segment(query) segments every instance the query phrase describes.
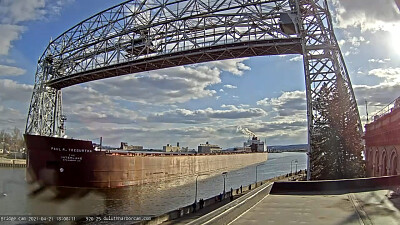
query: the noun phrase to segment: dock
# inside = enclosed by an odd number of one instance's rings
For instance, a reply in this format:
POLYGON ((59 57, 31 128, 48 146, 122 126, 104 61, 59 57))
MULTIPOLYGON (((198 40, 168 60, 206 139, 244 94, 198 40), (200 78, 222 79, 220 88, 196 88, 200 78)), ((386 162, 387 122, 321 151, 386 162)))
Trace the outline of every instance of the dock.
POLYGON ((204 208, 192 213, 190 206, 163 215, 146 222, 138 223, 147 225, 160 224, 189 224, 193 225, 200 224, 218 225, 223 224, 241 225, 258 224, 302 224, 317 225, 321 224, 332 225, 344 224, 349 225, 368 225, 373 224, 398 225, 400 220, 400 176, 393 176, 327 181, 294 181, 290 175, 279 179, 272 180, 254 185, 249 191, 249 186, 241 193, 236 194, 236 190, 233 191, 235 198, 231 201, 227 198, 218 203, 208 198, 204 208))
POLYGON ((0 167, 6 167, 21 168, 25 168, 26 166, 26 159, 12 159, 4 158, 0 158, 0 167))
POLYGON ((199 202, 197 202, 195 211, 193 211, 193 205, 189 205, 154 217, 149 221, 142 221, 133 224, 138 225, 155 225, 159 224, 168 225, 172 224, 177 225, 191 224, 192 223, 196 224, 196 221, 207 214, 212 214, 219 213, 219 211, 230 208, 230 204, 235 202, 235 204, 242 199, 247 199, 248 197, 253 195, 253 190, 257 189, 261 187, 267 186, 277 181, 284 181, 293 180, 305 177, 305 170, 295 173, 291 174, 287 174, 275 177, 270 179, 259 181, 255 183, 244 185, 240 188, 232 189, 232 194, 229 190, 224 195, 220 196, 214 196, 204 200, 204 208, 200 208, 199 202), (230 199, 231 194, 233 198, 230 199))
POLYGON ((318 181, 276 182, 263 185, 253 190, 251 195, 246 195, 228 204, 192 221, 187 224, 219 224, 245 225, 256 224, 300 224, 317 225, 321 224, 330 225, 346 224, 347 225, 369 225, 375 224, 398 225, 400 220, 400 196, 399 192, 400 184, 400 176, 389 176, 385 177, 380 177, 356 179, 329 181, 318 181))

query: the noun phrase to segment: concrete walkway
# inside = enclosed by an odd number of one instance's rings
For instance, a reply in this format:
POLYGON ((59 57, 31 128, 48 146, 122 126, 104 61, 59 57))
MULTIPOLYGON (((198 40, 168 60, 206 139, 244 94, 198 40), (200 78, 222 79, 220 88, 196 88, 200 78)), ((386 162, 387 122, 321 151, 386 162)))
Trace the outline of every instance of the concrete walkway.
MULTIPOLYGON (((229 200, 231 199, 227 198, 221 201, 203 208, 204 209, 199 209, 194 213, 190 213, 190 214, 180 218, 162 223, 164 225, 173 225, 171 224, 178 225, 182 225, 187 224, 201 217, 202 216, 207 214, 225 205, 231 201, 229 200)), ((244 195, 246 193, 241 193, 243 194, 236 195, 235 194, 234 199, 236 199, 244 195)))
MULTIPOLYGON (((248 186, 244 186, 242 194, 239 191, 237 195, 235 190, 234 198, 232 203, 229 198, 224 199, 220 202, 217 202, 213 204, 205 206, 203 209, 199 209, 193 213, 187 214, 182 217, 167 221, 163 222, 162 225, 179 224, 187 224, 191 223, 196 224, 201 224, 201 222, 196 222, 196 220, 206 215, 210 215, 216 211, 219 210, 228 204, 234 205, 238 203, 236 200, 238 199, 240 203, 247 198, 245 195, 249 196, 252 193, 260 188, 260 186, 267 186, 275 181, 285 181, 299 179, 306 174, 300 172, 299 170, 299 174, 291 176, 284 175, 257 183, 258 189, 254 188, 255 184, 252 184, 253 189, 248 191, 248 186)), ((150 222, 149 224, 154 224, 150 222)), ((158 223, 153 223, 156 224, 158 223)))
POLYGON ((318 225, 322 224, 327 225, 345 225, 372 224, 383 225, 400 224, 400 213, 398 208, 396 208, 396 201, 400 201, 399 199, 387 199, 388 190, 381 190, 377 191, 373 191, 343 194, 313 195, 309 193, 292 195, 268 195, 229 224, 236 225, 263 224, 272 224, 276 225, 281 224, 293 224, 318 225))

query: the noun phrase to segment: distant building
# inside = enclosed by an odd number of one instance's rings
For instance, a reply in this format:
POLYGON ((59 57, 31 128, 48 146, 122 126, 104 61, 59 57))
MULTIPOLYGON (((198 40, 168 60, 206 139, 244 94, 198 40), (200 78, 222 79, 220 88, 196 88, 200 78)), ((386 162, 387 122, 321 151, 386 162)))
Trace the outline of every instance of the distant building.
POLYGON ((179 150, 182 152, 189 152, 189 147, 183 147, 179 150))
POLYGON ((163 146, 163 151, 166 152, 179 152, 180 150, 179 143, 178 141, 177 146, 173 146, 169 144, 168 144, 165 146, 163 146))
POLYGON ((129 146, 127 142, 121 142, 121 144, 120 149, 123 150, 138 151, 139 151, 143 150, 143 146, 138 146, 130 145, 129 146))
POLYGON ((246 142, 244 142, 244 148, 249 147, 250 147, 251 152, 264 152, 265 150, 264 146, 265 144, 264 142, 259 140, 256 136, 253 136, 251 140, 250 139, 246 142))
POLYGON ((207 141, 206 144, 200 144, 198 147, 198 153, 212 153, 221 152, 222 150, 222 148, 217 145, 213 145, 208 143, 207 141))

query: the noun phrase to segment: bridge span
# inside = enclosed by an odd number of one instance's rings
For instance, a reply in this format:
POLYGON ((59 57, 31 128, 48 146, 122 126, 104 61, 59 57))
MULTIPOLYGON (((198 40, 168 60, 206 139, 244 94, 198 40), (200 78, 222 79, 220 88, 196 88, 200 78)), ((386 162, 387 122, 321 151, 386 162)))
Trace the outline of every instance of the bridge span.
POLYGON ((306 85, 308 128, 310 154, 316 146, 322 130, 333 126, 339 121, 330 121, 325 114, 330 110, 326 102, 326 97, 332 97, 334 93, 340 92, 341 101, 345 102, 347 114, 355 127, 350 129, 357 138, 362 130, 357 106, 347 69, 337 41, 334 32, 331 18, 326 0, 247 0, 243 1, 229 0, 130 0, 112 7, 92 16, 69 29, 55 39, 51 41, 39 60, 35 77, 35 83, 26 125, 26 133, 48 136, 64 136, 61 89, 72 85, 106 78, 152 70, 218 60, 264 55, 303 54, 303 59, 306 85))

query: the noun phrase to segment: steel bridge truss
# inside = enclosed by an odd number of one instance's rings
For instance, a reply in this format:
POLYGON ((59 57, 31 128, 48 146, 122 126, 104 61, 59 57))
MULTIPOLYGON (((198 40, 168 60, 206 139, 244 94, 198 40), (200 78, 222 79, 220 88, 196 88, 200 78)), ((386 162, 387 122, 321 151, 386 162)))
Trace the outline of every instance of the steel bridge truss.
MULTIPOLYGON (((317 103, 323 86, 333 91, 340 85, 346 86, 345 101, 349 101, 353 107, 350 110, 359 117, 356 102, 346 67, 333 31, 331 19, 326 0, 148 0, 134 1, 122 3, 97 14, 78 24, 50 42, 38 63, 34 88, 25 133, 49 136, 64 134, 61 98, 61 89, 72 85, 105 78, 177 66, 219 60, 264 55, 303 54, 306 82, 309 137, 309 144, 313 141, 318 126, 326 125, 326 119, 322 117, 324 108, 317 103)), ((360 130, 361 124, 358 118, 360 130)))

